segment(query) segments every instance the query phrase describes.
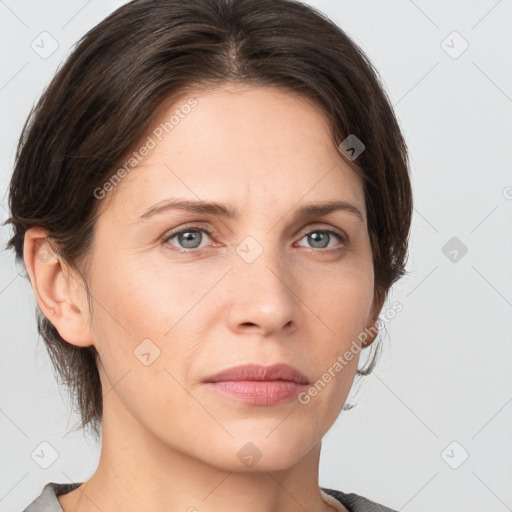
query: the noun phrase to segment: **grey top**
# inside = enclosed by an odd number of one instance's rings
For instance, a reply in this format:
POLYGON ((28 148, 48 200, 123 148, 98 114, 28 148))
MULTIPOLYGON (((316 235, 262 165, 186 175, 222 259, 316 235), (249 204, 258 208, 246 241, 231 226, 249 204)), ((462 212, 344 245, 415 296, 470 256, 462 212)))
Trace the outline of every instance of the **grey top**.
MULTIPOLYGON (((338 508, 337 502, 341 503, 351 512, 396 512, 396 511, 379 504, 359 495, 352 493, 345 493, 341 491, 324 488, 320 488, 322 497, 326 502, 336 508, 338 508)), ((80 486, 83 482, 68 483, 66 484, 50 482, 44 486, 41 494, 25 508, 23 512, 64 512, 59 502, 57 496, 70 492, 80 486)))

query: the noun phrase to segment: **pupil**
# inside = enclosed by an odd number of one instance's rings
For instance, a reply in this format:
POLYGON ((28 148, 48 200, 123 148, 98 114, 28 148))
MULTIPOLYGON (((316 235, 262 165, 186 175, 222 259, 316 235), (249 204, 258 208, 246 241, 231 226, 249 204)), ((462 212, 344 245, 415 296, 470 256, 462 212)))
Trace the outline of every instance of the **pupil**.
POLYGON ((182 245, 186 248, 193 248, 197 247, 200 243, 201 242, 201 238, 199 236, 199 243, 197 243, 197 239, 195 240, 194 241, 194 237, 198 237, 199 232, 189 231, 191 232, 185 232, 180 235, 184 241, 182 245))
POLYGON ((313 232, 315 233, 309 235, 310 241, 310 242, 314 247, 318 247, 325 248, 328 242, 328 235, 327 233, 317 232, 313 232), (325 243, 327 240, 327 243, 322 244, 322 238, 323 238, 325 243), (320 242, 320 246, 314 244, 318 244, 319 240, 320 242))

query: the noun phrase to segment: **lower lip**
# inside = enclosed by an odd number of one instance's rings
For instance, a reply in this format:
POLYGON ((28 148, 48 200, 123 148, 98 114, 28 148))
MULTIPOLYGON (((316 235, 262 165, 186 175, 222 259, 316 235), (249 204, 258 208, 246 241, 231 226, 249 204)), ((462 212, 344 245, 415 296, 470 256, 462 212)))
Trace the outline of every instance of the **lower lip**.
POLYGON ((247 403, 254 405, 275 405, 289 400, 296 397, 302 391, 309 386, 291 381, 282 381, 232 381, 210 382, 206 384, 215 391, 247 403))

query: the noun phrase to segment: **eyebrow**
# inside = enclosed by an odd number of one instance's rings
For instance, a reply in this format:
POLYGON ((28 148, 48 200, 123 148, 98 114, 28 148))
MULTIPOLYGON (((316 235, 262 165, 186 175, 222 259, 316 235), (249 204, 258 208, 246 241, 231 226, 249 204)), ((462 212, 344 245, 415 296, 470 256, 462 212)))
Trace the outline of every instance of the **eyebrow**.
MULTIPOLYGON (((198 200, 182 200, 170 198, 162 201, 154 205, 144 212, 139 218, 139 220, 144 220, 150 217, 170 211, 175 210, 181 210, 196 213, 212 215, 212 216, 229 218, 233 219, 239 216, 238 210, 233 206, 213 202, 198 200)), ((304 206, 295 211, 294 216, 299 219, 315 216, 325 215, 335 211, 345 211, 355 214, 360 220, 364 222, 364 218, 359 208, 347 201, 329 201, 310 204, 304 206)))

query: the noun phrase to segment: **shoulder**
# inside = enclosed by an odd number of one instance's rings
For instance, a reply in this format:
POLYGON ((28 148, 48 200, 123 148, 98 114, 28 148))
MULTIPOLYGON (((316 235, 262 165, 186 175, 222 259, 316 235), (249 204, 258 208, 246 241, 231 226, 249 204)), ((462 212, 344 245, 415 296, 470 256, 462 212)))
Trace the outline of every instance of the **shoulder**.
MULTIPOLYGON (((63 484, 59 483, 51 482, 45 485, 40 495, 25 508, 23 512, 63 512, 59 502, 57 496, 70 492, 82 484, 82 482, 68 483, 63 484)), ((346 507, 351 512, 396 512, 396 511, 372 501, 362 496, 352 493, 345 493, 341 491, 325 488, 320 488, 326 495, 331 496, 346 507)))
POLYGON ((50 482, 45 485, 40 495, 25 508, 22 512, 63 512, 59 502, 57 496, 70 492, 82 484, 82 482, 68 483, 60 483, 50 482))
POLYGON ((345 493, 341 491, 320 487, 321 491, 329 496, 331 496, 343 505, 351 512, 396 512, 396 511, 383 505, 377 503, 354 493, 345 493))

